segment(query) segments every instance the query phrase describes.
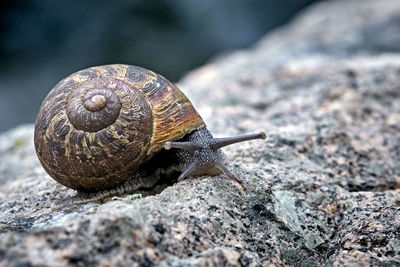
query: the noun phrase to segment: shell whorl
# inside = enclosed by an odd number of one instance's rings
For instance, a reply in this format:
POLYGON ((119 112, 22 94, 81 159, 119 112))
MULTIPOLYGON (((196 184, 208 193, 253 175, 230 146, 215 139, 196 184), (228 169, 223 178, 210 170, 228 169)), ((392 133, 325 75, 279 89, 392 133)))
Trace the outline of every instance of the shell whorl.
POLYGON ((121 103, 118 94, 109 88, 106 88, 107 84, 100 84, 98 88, 91 88, 87 89, 83 86, 74 91, 70 94, 66 108, 66 112, 69 120, 75 129, 87 132, 97 132, 113 124, 119 116, 121 108, 121 103))
POLYGON ((37 154, 43 167, 54 179, 70 188, 85 190, 96 190, 113 187, 126 181, 139 166, 162 148, 164 141, 175 140, 196 129, 203 127, 204 123, 187 98, 171 83, 163 77, 143 68, 125 65, 107 65, 83 70, 73 74, 58 83, 48 95, 44 101, 39 112, 35 127, 35 145, 37 154))

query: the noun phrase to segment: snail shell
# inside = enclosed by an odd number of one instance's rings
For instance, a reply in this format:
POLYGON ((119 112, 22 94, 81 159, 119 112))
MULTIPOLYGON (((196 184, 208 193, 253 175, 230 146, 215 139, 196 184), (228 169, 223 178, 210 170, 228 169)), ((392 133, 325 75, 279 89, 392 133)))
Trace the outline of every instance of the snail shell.
POLYGON ((61 81, 52 89, 43 102, 36 121, 34 137, 35 148, 41 164, 50 176, 60 183, 70 188, 90 191, 110 188, 125 182, 139 167, 161 149, 166 141, 174 141, 197 129, 204 128, 205 124, 188 99, 177 87, 162 76, 144 68, 126 65, 117 64, 89 68, 75 73, 61 81))

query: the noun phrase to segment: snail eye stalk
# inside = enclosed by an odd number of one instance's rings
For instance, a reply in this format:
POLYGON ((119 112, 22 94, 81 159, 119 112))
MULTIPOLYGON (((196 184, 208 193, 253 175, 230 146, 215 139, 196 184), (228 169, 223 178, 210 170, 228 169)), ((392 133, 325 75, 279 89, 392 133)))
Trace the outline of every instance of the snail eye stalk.
MULTIPOLYGON (((260 133, 244 135, 232 137, 222 138, 215 138, 209 139, 207 143, 212 150, 216 151, 221 148, 232 144, 258 139, 266 139, 267 135, 263 132, 260 133)), ((166 142, 163 147, 167 150, 174 148, 183 149, 190 152, 205 148, 196 142, 190 141, 183 142, 166 142)))

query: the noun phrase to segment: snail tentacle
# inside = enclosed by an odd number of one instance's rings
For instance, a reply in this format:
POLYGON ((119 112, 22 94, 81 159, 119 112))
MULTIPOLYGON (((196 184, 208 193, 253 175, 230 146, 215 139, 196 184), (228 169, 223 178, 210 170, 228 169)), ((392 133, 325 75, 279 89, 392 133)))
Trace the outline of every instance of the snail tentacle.
POLYGON ((223 147, 233 144, 246 141, 258 139, 266 139, 266 135, 263 131, 259 133, 252 134, 223 138, 213 138, 210 142, 210 147, 215 151, 223 147))
POLYGON ((168 150, 172 148, 176 148, 183 149, 187 151, 193 152, 196 150, 200 149, 201 147, 196 144, 197 143, 191 142, 171 142, 169 141, 164 144, 164 148, 168 150))
POLYGON ((226 176, 232 180, 236 181, 241 187, 244 191, 247 191, 247 187, 244 185, 243 181, 230 171, 224 164, 220 162, 216 162, 216 167, 222 171, 226 176))
POLYGON ((196 169, 196 162, 192 162, 192 164, 183 171, 178 178, 178 181, 182 181, 183 180, 187 177, 191 175, 190 174, 196 169))

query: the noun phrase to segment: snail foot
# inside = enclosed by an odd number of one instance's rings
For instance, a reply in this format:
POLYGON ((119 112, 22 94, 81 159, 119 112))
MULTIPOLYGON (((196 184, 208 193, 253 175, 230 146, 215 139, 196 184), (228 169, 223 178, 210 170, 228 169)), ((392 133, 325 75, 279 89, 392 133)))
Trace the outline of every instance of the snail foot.
POLYGON ((152 188, 158 181, 160 177, 150 176, 146 176, 141 173, 139 173, 126 182, 113 188, 94 192, 77 191, 77 194, 71 197, 65 199, 61 199, 56 201, 52 204, 51 209, 55 210, 76 205, 80 205, 85 204, 91 202, 98 202, 110 197, 131 194, 141 189, 145 189, 152 188))

